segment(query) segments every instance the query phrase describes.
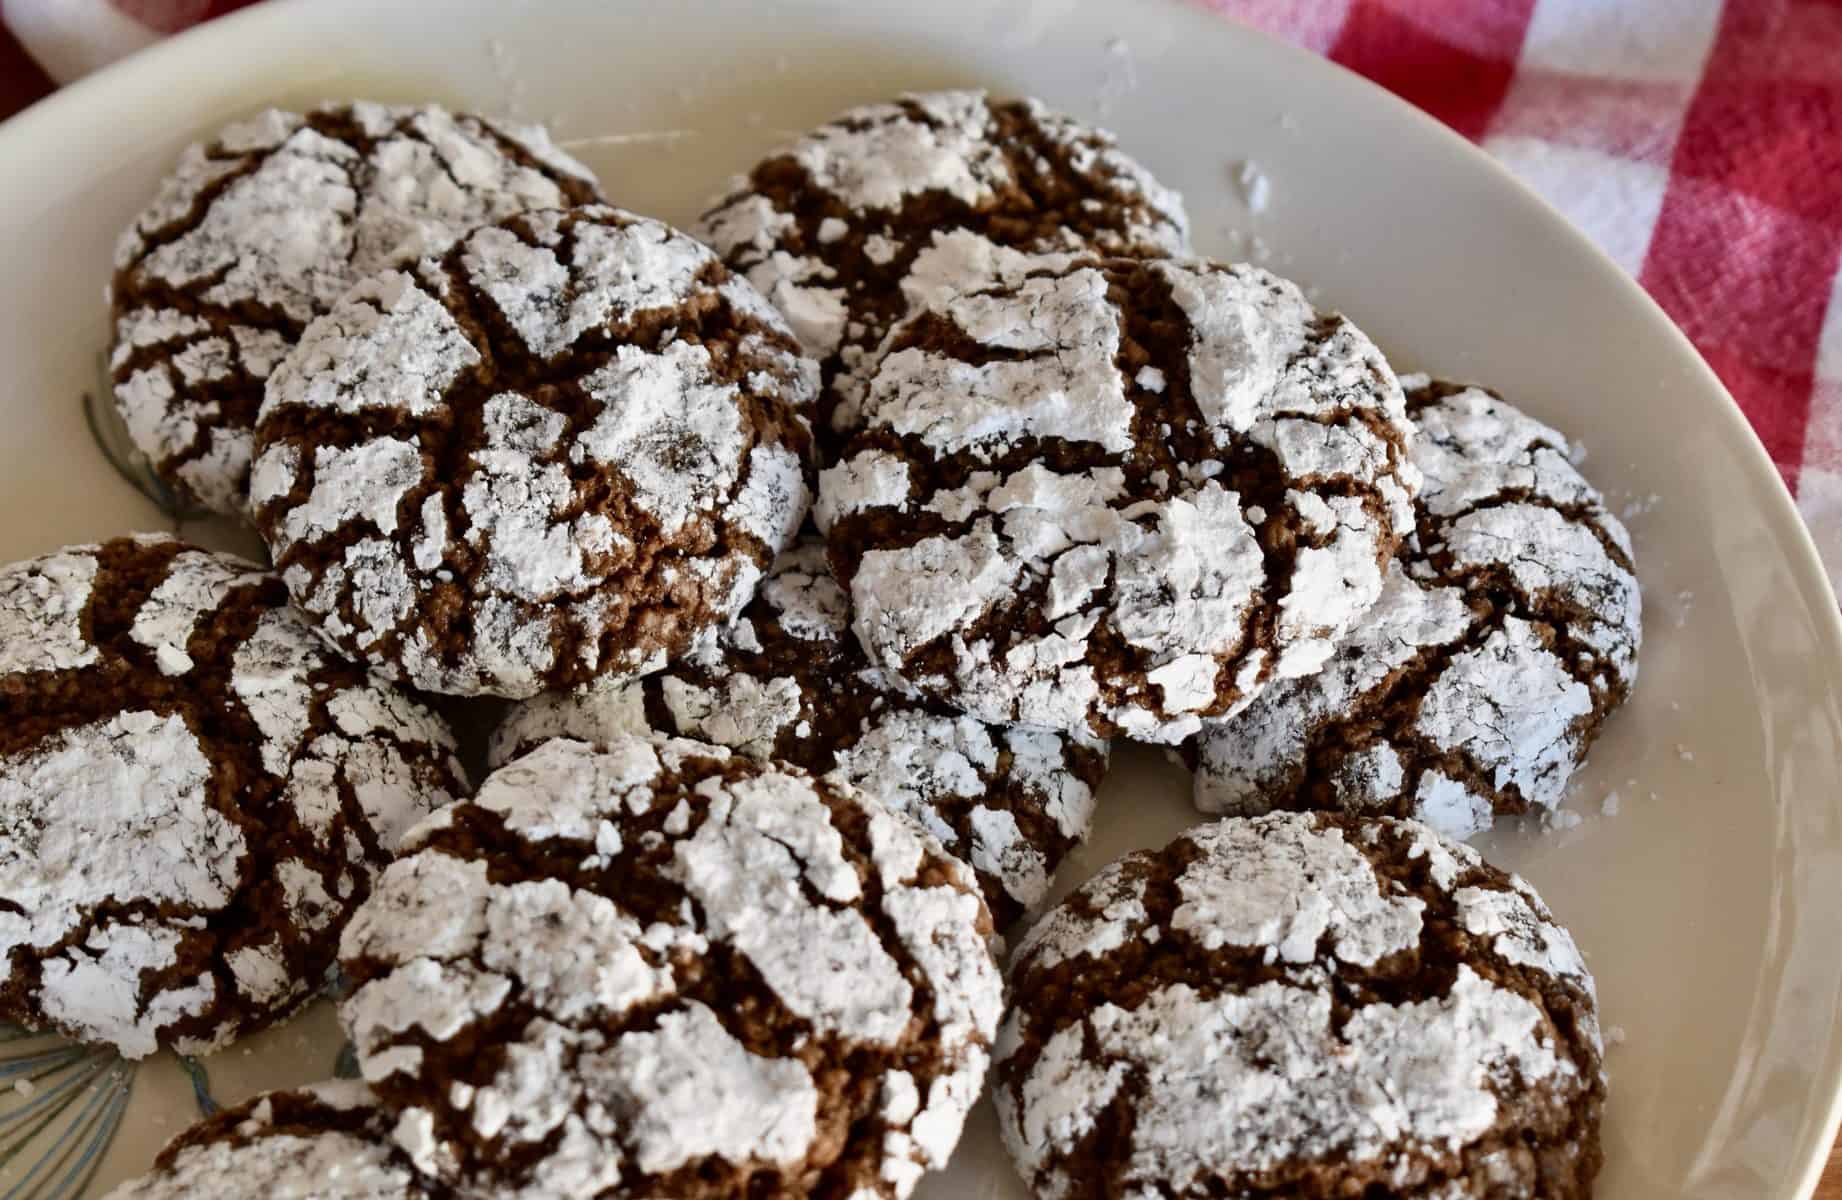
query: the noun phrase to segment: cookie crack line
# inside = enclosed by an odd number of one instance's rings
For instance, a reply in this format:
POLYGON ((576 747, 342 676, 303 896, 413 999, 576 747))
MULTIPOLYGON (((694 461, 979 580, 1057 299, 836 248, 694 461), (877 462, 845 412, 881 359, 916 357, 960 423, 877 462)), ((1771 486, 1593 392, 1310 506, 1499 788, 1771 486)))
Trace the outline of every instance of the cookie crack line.
POLYGON ((1432 519, 1431 532, 1419 535, 1423 544, 1441 540, 1444 532, 1462 518, 1492 509, 1523 505, 1552 511, 1593 535, 1617 569, 1634 574, 1635 566, 1626 550, 1606 529, 1602 521, 1610 515, 1599 500, 1562 502, 1531 489, 1506 489, 1492 495, 1472 502, 1452 512, 1432 519))

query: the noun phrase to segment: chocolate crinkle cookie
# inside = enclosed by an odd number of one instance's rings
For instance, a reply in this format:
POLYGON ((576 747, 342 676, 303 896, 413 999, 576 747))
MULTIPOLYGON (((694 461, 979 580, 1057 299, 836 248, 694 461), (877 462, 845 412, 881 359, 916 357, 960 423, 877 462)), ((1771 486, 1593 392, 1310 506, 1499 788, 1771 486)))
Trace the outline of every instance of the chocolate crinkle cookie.
POLYGON ((1030 99, 996 102, 977 90, 914 94, 848 111, 773 154, 730 185, 729 194, 703 217, 697 232, 785 313, 809 351, 825 363, 827 427, 847 431, 859 421, 858 398, 870 353, 909 306, 904 288, 919 259, 942 237, 955 235, 995 251, 1091 251, 1153 257, 1188 251, 1187 219, 1180 198, 1119 149, 1110 134, 1089 128, 1030 99))
POLYGON ((269 381, 251 487, 257 522, 293 595, 332 646, 388 675, 437 693, 524 697, 610 674, 654 671, 739 613, 775 554, 790 541, 809 504, 809 414, 818 374, 774 310, 699 243, 663 224, 600 206, 522 215, 471 233, 440 258, 364 281, 315 323, 269 381))
POLYGON ((1047 915, 1020 946, 1011 967, 1012 1007, 1000 1036, 993 1085, 1001 1132, 1019 1170, 1041 1200, 1282 1196, 1311 1200, 1380 1196, 1432 1200, 1564 1200, 1587 1197, 1602 1160, 1598 1131, 1606 1087, 1592 981, 1574 943, 1528 886, 1418 822, 1287 813, 1201 825, 1161 850, 1124 857, 1047 915))
POLYGON ((243 1200, 258 1196, 278 1200, 433 1200, 447 1191, 425 1185, 389 1137, 393 1120, 378 1107, 369 1087, 358 1081, 331 1081, 295 1090, 270 1092, 204 1120, 168 1144, 147 1175, 114 1188, 104 1200, 243 1200))
POLYGON ((848 600, 829 572, 822 543, 808 536, 780 556, 755 600, 719 640, 665 671, 635 680, 534 698, 512 709, 494 737, 493 761, 500 764, 555 736, 599 743, 620 734, 657 731, 719 744, 752 757, 778 760, 821 774, 836 770, 856 788, 917 820, 950 851, 972 866, 999 925, 1008 924, 1042 899, 1062 858, 1088 834, 1107 759, 1107 744, 1086 737, 1017 726, 991 726, 911 695, 867 662, 848 627, 848 600))
POLYGON ((161 1045, 201 1053, 288 1016, 324 983, 344 923, 409 825, 465 791, 451 733, 433 711, 330 654, 288 602, 281 580, 246 562, 153 535, 76 547, 0 569, 0 1017, 144 1057, 161 1045))
POLYGON ((393 1136, 419 1167, 482 1197, 773 1200, 907 1197, 923 1173, 945 1166, 983 1081, 1002 1002, 988 915, 969 870, 902 818, 840 784, 689 741, 622 738, 600 749, 557 739, 489 777, 475 801, 449 807, 421 825, 345 934, 341 959, 357 985, 341 1009, 364 1075, 400 1114, 393 1136))
POLYGON ((866 394, 864 427, 823 475, 815 513, 852 602, 854 630, 874 664, 918 690, 984 720, 1174 744, 1252 700, 1270 681, 1311 674, 1382 593, 1383 569, 1412 523, 1409 427, 1400 386, 1376 346, 1344 317, 1314 311, 1295 285, 1255 268, 1198 261, 1106 259, 1044 262, 1007 281, 950 296, 893 331, 866 394))
POLYGON ((1413 456, 1424 477, 1415 530, 1391 565, 1382 598, 1318 674, 1273 687, 1240 715, 1211 727, 1191 745, 1197 805, 1205 811, 1251 815, 1275 809, 1325 809, 1423 819, 1449 836, 1464 837, 1488 827, 1500 815, 1553 810, 1607 717, 1622 704, 1635 680, 1641 633, 1640 590, 1627 531, 1571 462, 1566 439, 1484 389, 1419 378, 1409 378, 1409 409, 1421 429, 1413 456))
POLYGON ((235 516, 245 510, 253 431, 267 377, 309 323, 363 277, 443 250, 461 233, 520 211, 584 203, 599 198, 590 172, 553 146, 545 130, 425 107, 393 107, 357 101, 296 113, 271 109, 221 130, 214 139, 189 147, 150 205, 118 241, 111 293, 114 325, 110 362, 115 402, 135 445, 182 500, 235 516))

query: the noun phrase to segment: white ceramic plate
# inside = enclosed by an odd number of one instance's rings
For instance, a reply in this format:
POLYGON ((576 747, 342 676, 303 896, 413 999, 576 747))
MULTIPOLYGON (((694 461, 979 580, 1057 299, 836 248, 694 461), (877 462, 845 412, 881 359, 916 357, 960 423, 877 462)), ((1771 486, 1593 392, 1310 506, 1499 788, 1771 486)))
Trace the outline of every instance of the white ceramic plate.
MULTIPOLYGON (((1790 1197, 1808 1194, 1835 1129, 1842 1062, 1842 817, 1836 801, 1842 754, 1842 632, 1831 591, 1786 493, 1735 405, 1658 308, 1558 216, 1461 140, 1355 77, 1202 12, 1155 0, 1048 0, 994 9, 977 0, 916 4, 467 0, 449 5, 304 0, 264 5, 173 41, 62 93, 0 129, 0 365, 0 559, 161 524, 160 514, 113 474, 92 446, 78 408, 106 334, 102 292, 113 241, 183 142, 254 106, 335 98, 426 99, 543 120, 602 176, 611 197, 634 209, 686 223, 728 173, 838 108, 910 88, 973 84, 1030 95, 1115 128, 1126 147, 1187 196, 1203 252, 1261 256, 1357 319, 1401 364, 1488 382, 1588 445, 1587 473, 1629 512, 1645 586, 1648 628, 1638 693, 1596 751, 1571 801, 1584 821, 1563 833, 1500 832, 1485 851, 1534 880, 1587 949, 1613 1030, 1604 1197, 1790 1197), (1230 168, 1251 157, 1272 181, 1267 210, 1248 211, 1230 168)), ((1154 753, 1126 750, 1106 788, 1097 843, 1066 871, 1070 885, 1122 849, 1161 842, 1191 819, 1184 777, 1154 753)), ((205 1064, 219 1100, 327 1075, 339 1040, 324 1008, 205 1064)), ((136 1171, 194 1112, 190 1083, 170 1059, 143 1068, 94 1190, 136 1171)), ((923 1186, 924 1200, 1021 1198, 982 1109, 951 1172, 923 1186)), ((186 532, 248 548, 232 530, 186 532)))

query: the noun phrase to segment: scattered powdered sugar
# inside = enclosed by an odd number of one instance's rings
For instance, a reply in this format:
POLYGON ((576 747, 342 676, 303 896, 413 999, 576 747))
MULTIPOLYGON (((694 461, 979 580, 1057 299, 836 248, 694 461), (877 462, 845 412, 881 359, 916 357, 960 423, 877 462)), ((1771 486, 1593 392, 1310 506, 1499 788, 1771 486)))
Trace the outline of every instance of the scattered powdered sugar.
POLYGON ((750 450, 746 484, 734 503, 734 518, 741 529, 765 546, 790 546, 812 502, 812 492, 805 465, 800 457, 784 446, 758 445, 750 450))
POLYGON ((1244 711, 1211 725, 1195 742, 1195 800, 1203 811, 1252 815, 1277 807, 1334 807, 1344 811, 1417 816, 1460 838, 1489 827, 1499 814, 1554 810, 1601 721, 1621 702, 1635 675, 1641 632, 1640 596, 1626 532, 1571 463, 1564 437, 1481 389, 1437 384, 1423 376, 1407 379, 1421 432, 1412 455, 1424 478, 1417 532, 1388 568, 1381 598, 1334 649, 1318 673, 1274 686, 1244 711), (1310 746, 1344 747, 1313 758, 1310 746))
POLYGON ((809 537, 792 544, 778 559, 762 586, 761 599, 771 610, 775 622, 789 636, 804 642, 841 643, 848 628, 849 604, 847 597, 832 575, 822 542, 809 537))
POLYGON ((1233 178, 1240 191, 1242 199, 1249 212, 1257 215, 1266 211, 1271 199, 1272 186, 1270 176, 1254 159, 1243 159, 1233 168, 1233 178))
POLYGON ((902 509, 907 506, 911 493, 909 464, 893 454, 879 451, 866 451, 824 469, 820 475, 820 488, 814 504, 813 514, 818 528, 825 532, 840 519, 857 512, 883 507, 902 509))
POLYGON ((798 680, 784 676, 764 679, 739 673, 724 681, 722 688, 709 688, 668 673, 658 683, 673 724, 680 731, 757 758, 772 758, 778 737, 799 721, 804 702, 798 680))
POLYGON ((581 231, 574 240, 568 265, 556 257, 554 231, 539 228, 539 245, 531 245, 508 228, 483 228, 468 238, 461 262, 477 289, 489 299, 535 357, 549 359, 573 345, 589 330, 612 321, 629 321, 642 310, 675 308, 693 287, 695 275, 709 259, 696 246, 659 224, 650 222, 615 227, 591 226, 581 231))
POLYGON ((1591 602, 1570 632, 1605 661, 1606 669, 1621 677, 1634 677, 1641 601, 1637 580, 1628 568, 1613 559, 1593 529, 1553 509, 1539 505, 1505 504, 1468 513, 1452 522, 1444 531, 1443 546, 1458 567, 1502 565, 1528 596, 1566 593, 1586 596, 1591 602))
POLYGON ((818 381, 777 316, 741 282, 725 276, 708 249, 664 225, 603 206, 534 214, 472 232, 442 260, 366 282, 313 324, 269 386, 251 492, 259 520, 297 599, 336 646, 432 691, 522 697, 606 673, 643 674, 736 615, 766 559, 791 537, 811 500, 802 446, 756 427, 753 402, 766 405, 797 440, 818 381), (346 432, 319 414, 390 411, 389 433, 346 432), (473 636, 427 615, 459 605, 473 636), (494 310, 506 332, 458 316, 483 306, 494 310), (485 396, 474 377, 483 370, 506 382, 485 396), (685 335, 674 325, 647 335, 647 325, 682 317, 685 335))
MULTIPOLYGON (((1051 868, 1042 850, 1029 843, 1010 810, 979 803, 995 790, 993 777, 999 775, 999 748, 992 730, 972 719, 892 707, 880 718, 869 718, 863 736, 837 754, 837 770, 853 785, 919 822, 936 840, 963 856, 974 869, 1001 881, 1004 891, 1026 908, 1034 907, 1048 890, 1051 868), (969 845, 947 818, 948 807, 966 807, 971 836, 969 845)), ((1068 776, 1068 788, 1089 796, 1087 817, 1091 819, 1091 793, 1080 779, 1068 776)), ((1089 820, 1077 814, 1071 820, 1077 840, 1085 836, 1089 820)), ((1039 786, 1028 799, 1042 805, 1051 797, 1039 786)), ((1062 758, 1060 742, 1052 753, 1062 758)))
MULTIPOLYGON (((957 233, 936 238, 914 292, 936 306, 895 329, 863 395, 861 422, 870 432, 822 475, 815 513, 831 538, 857 552, 850 584, 857 633, 876 666, 983 719, 1176 743, 1276 678, 1311 675, 1382 590, 1381 552, 1406 529, 1417 473, 1402 459, 1408 430, 1402 394, 1376 347, 1345 321, 1318 315, 1293 285, 1251 268, 1163 260, 1150 266, 1190 325, 1185 359, 1123 372, 1115 362, 1136 310, 1114 294, 1132 278, 1122 264, 1045 258, 1027 264, 957 233), (1218 477, 1239 448, 1270 451, 1276 483, 1286 483, 1284 519, 1300 532, 1285 590, 1268 596, 1270 567, 1250 509, 1218 477), (1208 450, 1176 472, 1142 462, 1141 425, 1164 406, 1169 377, 1188 378, 1208 450), (1069 442, 1106 456, 1082 471, 1062 472, 1019 451, 1069 442), (1248 637, 1257 618, 1276 608, 1274 654, 1248 637), (918 659, 952 664, 947 677, 918 677, 918 659), (1091 648, 1124 642, 1117 666, 1091 648), (999 280, 970 290, 956 284, 982 272, 999 280)), ((1259 510, 1259 524, 1282 516, 1259 510)))
POLYGON ((402 1106, 395 1140, 424 1168, 529 1195, 594 1196, 632 1170, 656 1177, 708 1163, 771 1163, 796 1173, 828 1169, 840 1118, 804 1057, 764 1050, 746 1007, 724 998, 730 985, 762 988, 775 1026, 799 1017, 850 1054, 892 1053, 908 1063, 911 1104, 884 1107, 884 1169, 909 1178, 943 1163, 975 1098, 1001 1004, 1000 980, 980 929, 983 910, 966 872, 916 832, 835 785, 765 765, 733 770, 721 752, 697 742, 611 737, 602 751, 567 739, 551 741, 488 778, 475 805, 499 817, 501 831, 481 843, 446 838, 460 817, 451 809, 419 827, 346 930, 342 954, 360 982, 341 1010, 364 1072, 402 1106), (502 1063, 486 1076, 451 1064, 468 1082, 449 1089, 418 1082, 427 1063, 481 1037, 504 1043, 502 1063), (657 915, 642 919, 626 897, 682 887, 680 902, 646 903, 657 915), (922 994, 929 996, 938 1042, 913 1045, 922 994), (593 851, 525 856, 518 849, 561 839, 593 851), (728 953, 750 964, 745 980, 724 981, 728 953), (865 910, 878 903, 896 932, 893 945, 865 910), (954 883, 921 886, 915 878, 930 864, 954 883), (881 877, 872 902, 861 873, 873 862, 881 877), (568 864, 569 878, 546 876, 543 863, 568 864), (847 832, 867 817, 869 839, 847 832))
MULTIPOLYGON (((1083 1024, 1074 1024, 1054 1034, 1042 1047, 1036 1063, 1015 1097, 1010 1091, 998 1091, 994 1100, 1006 1146, 1023 1178, 1036 1184, 1038 1194, 1059 1199, 1070 1192, 1074 1184, 1052 1159, 1054 1155, 1068 1153, 1092 1131, 1096 1116, 1114 1102, 1130 1068, 1126 1062, 1096 1062, 1085 1054, 1087 1031, 1083 1024)), ((1014 1042, 1000 1036, 999 1060, 1014 1052, 1014 1042)), ((1014 1039, 1019 1018, 1014 1009, 1004 1029, 1014 1039)))
MULTIPOLYGON (((606 556, 613 549, 614 533, 605 515, 586 514, 570 519, 566 513, 576 496, 567 466, 555 460, 566 419, 518 393, 493 395, 482 408, 484 446, 469 455, 473 470, 459 497, 467 521, 460 542, 486 551, 480 579, 488 590, 539 603, 558 593, 583 590, 601 581, 586 568, 590 558, 606 556)), ((412 549, 412 564, 422 573, 418 560, 446 562, 447 521, 445 508, 439 516, 440 530, 426 530, 431 541, 438 531, 445 541, 440 553, 418 546, 412 549)))

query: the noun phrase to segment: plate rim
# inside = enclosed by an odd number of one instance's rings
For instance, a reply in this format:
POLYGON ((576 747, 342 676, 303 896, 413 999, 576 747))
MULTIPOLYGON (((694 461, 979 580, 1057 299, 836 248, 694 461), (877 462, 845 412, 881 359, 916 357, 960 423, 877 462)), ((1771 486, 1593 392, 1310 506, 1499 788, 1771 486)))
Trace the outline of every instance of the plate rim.
MULTIPOLYGON (((1237 37, 1261 45, 1263 52, 1286 56, 1302 70, 1333 77, 1366 93, 1364 103, 1379 106, 1418 139, 1434 139, 1527 207, 1592 263, 1597 275, 1586 283, 1593 291, 1617 291, 1669 345, 1682 370, 1723 399, 1708 416, 1723 423, 1722 442, 1744 450, 1740 467, 1758 492, 1757 512, 1782 545, 1800 601, 1814 616, 1813 637, 1826 652, 1825 674, 1832 693, 1842 692, 1842 607, 1812 534, 1780 472, 1743 409, 1684 332, 1640 284, 1559 210, 1480 146, 1384 88, 1320 54, 1253 27, 1203 0, 1064 0, 1087 9, 1161 9, 1161 19, 1185 22, 1204 37, 1237 37)), ((184 68, 221 43, 224 48, 258 38, 286 44, 286 28, 303 21, 325 26, 331 6, 320 0, 266 0, 175 34, 57 89, 0 124, 0 164, 17 161, 81 138, 87 117, 105 118, 119 92, 153 92, 163 84, 183 86, 189 73, 184 68)), ((1819 1126, 1824 1135, 1808 1156, 1793 1194, 1800 1200, 1813 1196, 1842 1128, 1842 1005, 1830 1018, 1822 1075, 1827 1078, 1827 1101, 1819 1126)), ((849 8, 842 0, 779 0, 782 7, 816 10, 849 8)), ((362 9, 364 0, 343 0, 345 9, 362 9)))

